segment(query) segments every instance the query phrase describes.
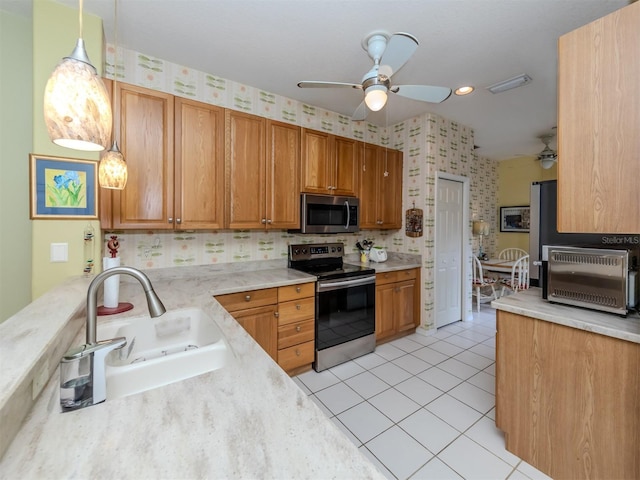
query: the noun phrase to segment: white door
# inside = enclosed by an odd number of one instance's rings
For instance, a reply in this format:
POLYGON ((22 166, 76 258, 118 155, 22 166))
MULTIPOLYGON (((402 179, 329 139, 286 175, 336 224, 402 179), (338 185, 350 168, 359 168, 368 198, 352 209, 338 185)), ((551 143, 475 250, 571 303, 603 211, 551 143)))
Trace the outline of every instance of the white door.
POLYGON ((456 181, 438 178, 437 185, 436 214, 435 234, 436 238, 436 258, 435 299, 436 327, 440 327, 458 321, 462 319, 463 234, 463 183, 456 181))

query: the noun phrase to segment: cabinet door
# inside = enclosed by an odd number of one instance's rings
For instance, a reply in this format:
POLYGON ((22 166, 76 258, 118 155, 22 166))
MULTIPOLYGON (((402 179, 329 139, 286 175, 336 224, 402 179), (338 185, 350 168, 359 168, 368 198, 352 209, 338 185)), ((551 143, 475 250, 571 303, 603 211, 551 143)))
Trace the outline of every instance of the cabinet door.
POLYGON ((265 351, 276 361, 278 357, 277 340, 277 333, 278 329, 276 313, 278 307, 275 305, 261 307, 234 312, 233 316, 238 322, 265 351))
POLYGON ((175 102, 175 223, 177 228, 192 229, 223 229, 224 198, 224 109, 215 106, 176 97, 175 102))
POLYGON ((394 303, 395 291, 395 284, 391 283, 376 287, 376 304, 375 308, 376 312, 375 328, 376 332, 376 341, 378 342, 395 334, 394 315, 395 301, 394 303))
POLYGON ((113 228, 173 229, 174 167, 174 99, 172 95, 136 86, 118 83, 116 89, 117 104, 115 118, 116 130, 120 132, 120 147, 128 166, 128 180, 124 191, 113 191, 113 228))
POLYGON ((360 229, 373 229, 378 228, 377 219, 377 215, 378 197, 377 193, 378 183, 378 154, 380 147, 370 144, 364 144, 363 149, 363 154, 360 161, 361 165, 359 172, 360 179, 359 186, 360 218, 360 229))
POLYGON ((379 189, 378 198, 379 202, 380 222, 379 227, 385 229, 398 229, 402 227, 402 181, 403 169, 402 152, 396 150, 386 149, 382 149, 378 160, 380 168, 378 176, 379 184, 379 189))
POLYGON ((231 110, 226 110, 226 149, 225 153, 227 202, 227 227, 234 229, 252 229, 263 228, 266 224, 265 190, 266 180, 265 155, 265 137, 266 119, 261 117, 231 110))
POLYGON ((637 155, 640 150, 640 92, 637 85, 640 74, 640 3, 634 3, 559 38, 558 88, 558 230, 562 232, 640 233, 640 189, 637 184, 640 177, 640 162, 637 155))
POLYGON ((355 140, 342 137, 334 137, 334 161, 333 170, 332 193, 335 195, 356 196, 358 192, 358 187, 360 158, 363 153, 363 143, 355 140))
POLYGON ((266 200, 267 204, 267 228, 281 229, 294 228, 300 228, 300 127, 297 126, 269 120, 267 124, 266 200))
POLYGON ((332 194, 331 184, 330 167, 332 160, 331 138, 328 134, 312 130, 302 129, 301 150, 302 150, 301 167, 301 191, 307 193, 332 194))
POLYGON ((399 282, 395 284, 395 299, 394 297, 395 306, 394 310, 396 316, 395 320, 396 332, 401 332, 416 328, 414 312, 414 305, 416 292, 415 289, 415 281, 411 280, 412 281, 399 282))

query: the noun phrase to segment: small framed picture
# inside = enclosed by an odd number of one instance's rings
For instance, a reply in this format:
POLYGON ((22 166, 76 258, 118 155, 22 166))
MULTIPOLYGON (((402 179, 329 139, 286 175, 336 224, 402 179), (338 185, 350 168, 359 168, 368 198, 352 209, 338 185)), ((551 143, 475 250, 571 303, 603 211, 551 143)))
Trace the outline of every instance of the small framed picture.
POLYGON ((529 232, 530 226, 530 206, 511 206, 509 207, 500 207, 500 232, 529 232))
POLYGON ((30 219, 98 219, 97 198, 97 187, 98 183, 97 166, 98 162, 94 161, 30 154, 30 219))

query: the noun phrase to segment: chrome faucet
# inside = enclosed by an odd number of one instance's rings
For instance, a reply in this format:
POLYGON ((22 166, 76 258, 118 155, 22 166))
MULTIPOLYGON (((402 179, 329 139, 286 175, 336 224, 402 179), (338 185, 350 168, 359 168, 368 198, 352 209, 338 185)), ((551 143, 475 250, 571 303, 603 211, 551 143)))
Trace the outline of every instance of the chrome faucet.
POLYGON ((151 317, 157 317, 165 313, 166 309, 155 292, 149 279, 142 271, 129 267, 115 267, 104 271, 95 277, 88 289, 87 297, 86 344, 71 348, 62 358, 60 366, 60 402, 63 411, 70 411, 103 402, 106 398, 106 386, 105 359, 108 353, 126 345, 126 338, 122 337, 100 341, 96 341, 97 319, 97 298, 99 288, 107 278, 119 274, 127 274, 138 280, 143 287, 151 317))

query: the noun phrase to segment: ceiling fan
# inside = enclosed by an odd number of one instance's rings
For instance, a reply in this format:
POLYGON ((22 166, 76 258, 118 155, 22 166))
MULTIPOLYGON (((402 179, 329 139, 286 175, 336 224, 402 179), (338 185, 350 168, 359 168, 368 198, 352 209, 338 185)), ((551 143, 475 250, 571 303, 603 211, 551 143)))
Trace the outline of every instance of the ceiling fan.
POLYGON ((364 120, 367 115, 367 107, 374 112, 382 109, 386 103, 388 91, 410 99, 433 103, 439 103, 447 99, 451 95, 452 89, 445 87, 422 85, 392 85, 391 80, 392 75, 402 68, 414 53, 418 45, 418 40, 411 34, 399 32, 392 35, 381 31, 376 31, 366 36, 362 42, 362 46, 374 62, 373 66, 362 78, 362 84, 337 82, 317 81, 302 81, 297 84, 301 88, 349 88, 364 91, 365 97, 352 116, 352 120, 364 120))
POLYGON ((550 169, 557 160, 557 153, 549 147, 549 144, 555 135, 553 134, 545 134, 537 137, 544 143, 545 147, 538 155, 538 159, 543 169, 550 169))

